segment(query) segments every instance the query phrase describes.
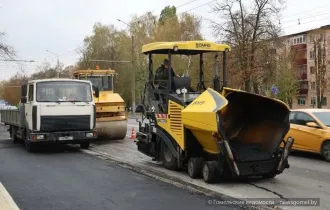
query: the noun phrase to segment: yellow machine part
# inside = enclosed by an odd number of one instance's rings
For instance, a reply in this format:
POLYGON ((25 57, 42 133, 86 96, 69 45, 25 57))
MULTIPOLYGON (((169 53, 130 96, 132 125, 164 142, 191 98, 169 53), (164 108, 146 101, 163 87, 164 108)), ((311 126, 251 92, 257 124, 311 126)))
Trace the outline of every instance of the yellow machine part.
POLYGON ((228 101, 219 93, 214 90, 209 88, 205 91, 191 103, 182 111, 182 118, 183 126, 191 131, 206 152, 213 154, 218 153, 218 148, 213 138, 212 134, 218 131, 217 126, 216 113, 227 105, 228 101))
POLYGON ((184 128, 189 129, 200 143, 206 152, 213 153, 219 153, 218 149, 213 139, 212 133, 217 131, 216 112, 226 106, 228 102, 222 95, 212 89, 208 89, 194 100, 190 105, 185 108, 182 106, 170 100, 169 103, 169 109, 168 114, 156 114, 157 124, 165 130, 175 140, 182 150, 186 150, 184 140, 185 139, 184 132, 184 128))
MULTIPOLYGON (((96 127, 98 131, 98 139, 113 140, 119 139, 123 139, 126 137, 127 129, 127 114, 125 110, 125 102, 119 94, 115 93, 111 90, 108 91, 100 90, 98 98, 94 97, 94 101, 96 105, 96 117, 97 115, 96 123, 96 127)), ((115 70, 109 69, 85 69, 81 70, 75 70, 74 73, 75 78, 83 79, 87 79, 87 75, 104 76, 111 75, 115 75, 115 70)))
POLYGON ((119 139, 123 139, 126 137, 127 129, 127 114, 125 111, 125 105, 124 101, 120 96, 120 95, 111 91, 100 91, 99 98, 94 98, 96 106, 96 113, 97 117, 96 122, 96 127, 98 131, 98 139, 115 140, 119 139))
POLYGON ((183 150, 185 149, 184 144, 184 130, 182 122, 182 111, 184 107, 172 101, 169 101, 169 109, 168 114, 156 114, 156 116, 157 124, 165 130, 166 130, 168 134, 174 138, 174 139, 183 150))
POLYGON ((200 95, 186 107, 184 107, 170 100, 168 114, 156 114, 157 124, 165 130, 177 143, 182 150, 185 150, 185 143, 184 128, 189 129, 200 144, 205 152, 212 154, 216 154, 220 152, 212 134, 218 133, 217 114, 220 111, 222 119, 226 118, 225 124, 223 129, 227 129, 234 124, 239 125, 239 131, 230 129, 226 131, 231 140, 233 132, 239 138, 241 143, 246 144, 250 144, 257 143, 261 144, 264 150, 272 152, 277 146, 285 129, 282 124, 270 117, 268 109, 263 109, 264 114, 259 112, 264 107, 268 107, 274 112, 278 113, 284 119, 287 113, 289 113, 289 109, 285 103, 279 100, 257 95, 234 89, 225 88, 221 94, 213 89, 209 88, 200 95), (243 123, 240 118, 235 115, 244 109, 244 112, 248 112, 252 113, 251 117, 265 114, 270 120, 265 119, 251 123, 247 122, 243 123), (230 97, 228 94, 234 94, 235 98, 230 97), (235 118, 231 118, 234 114, 235 118), (236 98, 238 101, 233 100, 236 98))
MULTIPOLYGON (((127 129, 127 120, 121 120, 111 119, 114 121, 101 121, 105 119, 99 118, 102 120, 97 120, 96 124, 96 128, 98 132, 98 139, 111 140, 116 140, 123 139, 126 137, 127 129)), ((122 117, 125 118, 127 117, 122 117)))

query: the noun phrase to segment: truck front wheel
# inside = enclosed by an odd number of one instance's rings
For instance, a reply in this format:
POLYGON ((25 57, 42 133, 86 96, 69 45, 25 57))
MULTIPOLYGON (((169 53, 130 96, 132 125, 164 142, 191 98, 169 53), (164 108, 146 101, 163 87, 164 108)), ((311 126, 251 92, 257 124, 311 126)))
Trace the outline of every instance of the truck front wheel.
POLYGON ((88 149, 90 145, 90 142, 88 141, 86 142, 80 143, 80 148, 83 149, 88 149))
POLYGON ((30 152, 34 152, 35 150, 35 145, 29 141, 27 140, 25 140, 25 146, 27 151, 30 152))
POLYGON ((29 152, 35 152, 35 148, 37 146, 33 143, 28 140, 30 140, 29 137, 29 133, 26 129, 25 131, 25 139, 24 139, 26 150, 29 152))

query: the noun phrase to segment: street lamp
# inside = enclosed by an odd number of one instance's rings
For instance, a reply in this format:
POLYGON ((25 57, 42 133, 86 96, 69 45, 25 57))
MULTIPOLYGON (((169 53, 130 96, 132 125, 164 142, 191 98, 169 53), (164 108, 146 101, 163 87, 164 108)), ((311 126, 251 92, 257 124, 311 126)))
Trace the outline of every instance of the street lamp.
POLYGON ((57 64, 56 73, 56 77, 59 78, 59 55, 55 53, 48 50, 45 50, 48 52, 57 56, 57 64))
MULTIPOLYGON (((132 73, 132 85, 131 89, 132 93, 132 111, 134 117, 135 114, 135 105, 136 107, 135 102, 135 78, 134 61, 134 37, 132 33, 131 34, 131 43, 132 47, 131 52, 131 57, 132 73)), ((130 26, 131 25, 119 19, 117 19, 118 21, 123 23, 127 25, 129 28, 130 26)))

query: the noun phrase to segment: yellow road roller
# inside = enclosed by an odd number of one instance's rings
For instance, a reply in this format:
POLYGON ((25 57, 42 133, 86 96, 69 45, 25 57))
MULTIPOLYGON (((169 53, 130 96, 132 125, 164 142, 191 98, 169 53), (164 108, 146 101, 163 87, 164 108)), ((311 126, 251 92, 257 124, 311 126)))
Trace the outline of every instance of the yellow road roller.
POLYGON ((98 131, 98 139, 105 140, 117 140, 126 138, 127 128, 127 122, 128 116, 125 110, 125 102, 119 94, 114 92, 114 84, 115 70, 110 69, 106 70, 100 69, 96 65, 96 69, 80 70, 75 70, 72 75, 77 79, 83 80, 87 80, 91 81, 93 85, 93 90, 98 89, 99 95, 94 95, 94 99, 96 107, 96 128, 98 131))
POLYGON ((207 184, 226 180, 253 177, 272 178, 281 173, 289 166, 288 159, 294 140, 293 138, 284 139, 290 128, 289 117, 290 109, 286 104, 279 100, 247 92, 226 87, 226 57, 231 50, 230 46, 206 41, 181 41, 177 42, 157 42, 142 46, 142 53, 148 55, 149 63, 149 78, 145 85, 143 102, 137 106, 135 112, 142 113, 142 117, 139 121, 139 129, 136 135, 137 150, 150 157, 155 161, 160 161, 168 170, 187 170, 191 178, 203 178, 207 184), (172 71, 172 57, 176 55, 190 55, 199 57, 200 69, 197 88, 191 87, 192 77, 177 77, 172 71), (216 69, 219 69, 219 61, 222 57, 223 80, 221 83, 215 70, 213 88, 206 88, 204 84, 204 53, 214 53, 216 69), (153 58, 155 54, 167 55, 169 65, 162 69, 163 77, 158 76, 159 72, 153 73, 153 58), (284 149, 280 146, 282 142, 285 144, 284 149), (164 71, 167 76, 164 80, 164 71), (157 80, 163 78, 162 82, 157 80))

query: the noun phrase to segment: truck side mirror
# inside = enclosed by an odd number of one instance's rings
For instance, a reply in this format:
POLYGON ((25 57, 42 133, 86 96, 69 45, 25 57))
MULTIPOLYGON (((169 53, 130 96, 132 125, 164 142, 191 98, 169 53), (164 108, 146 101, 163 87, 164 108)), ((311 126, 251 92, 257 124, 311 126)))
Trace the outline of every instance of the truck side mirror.
POLYGON ((26 96, 22 96, 21 99, 21 103, 23 103, 23 104, 27 102, 27 97, 26 96))
POLYGON ((27 95, 27 84, 25 84, 21 86, 21 98, 27 95))

